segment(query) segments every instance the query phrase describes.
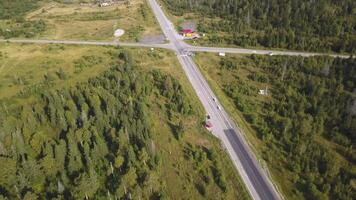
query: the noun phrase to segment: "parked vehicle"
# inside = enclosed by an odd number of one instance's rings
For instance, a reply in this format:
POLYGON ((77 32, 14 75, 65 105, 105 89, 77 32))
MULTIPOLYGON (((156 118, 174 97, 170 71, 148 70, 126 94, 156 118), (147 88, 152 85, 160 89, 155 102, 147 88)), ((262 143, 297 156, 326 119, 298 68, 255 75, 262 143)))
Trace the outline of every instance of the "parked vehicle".
POLYGON ((210 129, 214 126, 213 125, 210 121, 206 121, 205 126, 205 128, 210 129))

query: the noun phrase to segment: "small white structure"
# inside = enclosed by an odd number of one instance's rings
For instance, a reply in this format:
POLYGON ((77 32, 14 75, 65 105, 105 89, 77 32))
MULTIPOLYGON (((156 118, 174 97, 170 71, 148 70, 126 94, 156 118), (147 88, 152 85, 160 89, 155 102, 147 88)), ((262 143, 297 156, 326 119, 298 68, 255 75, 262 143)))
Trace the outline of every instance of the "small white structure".
POLYGON ((259 94, 262 95, 267 96, 268 94, 268 89, 266 86, 266 89, 262 90, 264 89, 260 90, 259 89, 259 94))
POLYGON ((119 37, 123 35, 125 32, 125 31, 121 29, 117 29, 114 34, 115 37, 119 37))
POLYGON ((101 7, 106 7, 111 5, 107 2, 103 2, 98 5, 101 7))
POLYGON ((219 56, 224 57, 226 56, 226 53, 222 52, 221 53, 220 51, 219 56))

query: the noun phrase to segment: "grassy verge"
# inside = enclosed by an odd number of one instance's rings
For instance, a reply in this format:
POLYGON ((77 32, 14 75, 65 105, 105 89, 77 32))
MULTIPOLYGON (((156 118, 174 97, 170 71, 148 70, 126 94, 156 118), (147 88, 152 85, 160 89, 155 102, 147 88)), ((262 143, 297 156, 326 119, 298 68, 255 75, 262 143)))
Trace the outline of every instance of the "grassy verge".
MULTIPOLYGON (((250 146, 255 150, 261 151, 263 145, 260 140, 256 139, 256 134, 249 124, 244 118, 241 112, 237 110, 233 102, 226 95, 222 89, 222 82, 216 80, 216 77, 220 75, 219 68, 219 62, 220 58, 216 55, 212 55, 211 53, 198 53, 194 58, 200 70, 203 74, 206 79, 214 92, 216 93, 219 100, 224 106, 225 110, 230 114, 237 123, 240 128, 245 132, 245 136, 251 144, 250 146)), ((227 78, 228 81, 234 78, 231 73, 227 78)))

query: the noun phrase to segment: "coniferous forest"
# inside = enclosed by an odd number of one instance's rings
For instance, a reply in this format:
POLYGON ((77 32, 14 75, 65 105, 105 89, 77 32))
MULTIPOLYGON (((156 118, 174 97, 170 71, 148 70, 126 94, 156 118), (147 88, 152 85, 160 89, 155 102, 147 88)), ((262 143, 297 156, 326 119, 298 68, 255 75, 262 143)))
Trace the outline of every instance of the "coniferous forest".
MULTIPOLYGON (((212 146, 206 147, 186 142, 182 139, 188 131, 183 119, 196 114, 189 100, 178 80, 157 70, 151 70, 147 73, 137 70, 128 53, 124 52, 117 55, 125 63, 118 62, 109 70, 98 76, 72 86, 59 89, 52 89, 51 80, 47 80, 39 85, 31 86, 21 91, 15 99, 4 99, 0 101, 0 197, 10 199, 100 199, 104 198, 135 199, 165 199, 176 198, 174 191, 190 196, 200 195, 209 197, 213 192, 215 197, 230 195, 230 198, 247 199, 241 185, 233 185, 237 182, 236 175, 228 174, 226 166, 223 162, 222 153, 212 146), (163 145, 170 148, 170 153, 178 157, 163 156, 163 145), (172 131, 162 133, 167 122, 172 131), (179 184, 185 182, 184 188, 179 184), (166 140, 167 144, 158 140, 166 140), (160 124, 158 128, 153 124, 160 124), (168 140, 169 134, 173 136, 168 140), (181 153, 185 158, 180 158, 181 153), (241 189, 236 191, 236 186, 241 189), (173 167, 168 163, 174 163, 173 167)), ((65 78, 65 71, 57 75, 65 78)), ((231 164, 230 172, 235 173, 231 164)))
POLYGON ((217 43, 238 45, 239 46, 256 46, 293 49, 299 50, 314 51, 355 52, 356 44, 356 37, 355 33, 356 21, 356 2, 352 0, 335 1, 331 0, 268 0, 264 1, 248 0, 162 0, 166 6, 174 15, 181 16, 188 13, 193 13, 198 14, 198 28, 199 32, 206 33, 210 43, 216 45, 217 43))

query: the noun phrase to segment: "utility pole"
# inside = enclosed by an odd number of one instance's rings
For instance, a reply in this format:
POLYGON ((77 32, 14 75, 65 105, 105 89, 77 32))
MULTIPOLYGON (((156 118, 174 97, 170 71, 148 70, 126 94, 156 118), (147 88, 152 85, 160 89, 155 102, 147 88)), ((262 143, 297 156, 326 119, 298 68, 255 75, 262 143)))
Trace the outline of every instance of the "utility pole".
POLYGON ((111 200, 111 195, 109 190, 107 190, 107 195, 109 200, 111 200))
POLYGON ((286 67, 287 63, 286 62, 288 61, 286 61, 283 67, 283 69, 281 78, 282 82, 284 80, 285 70, 286 72, 286 67))
POLYGON ((114 171, 112 164, 112 162, 110 162, 111 172, 112 175, 114 171))

